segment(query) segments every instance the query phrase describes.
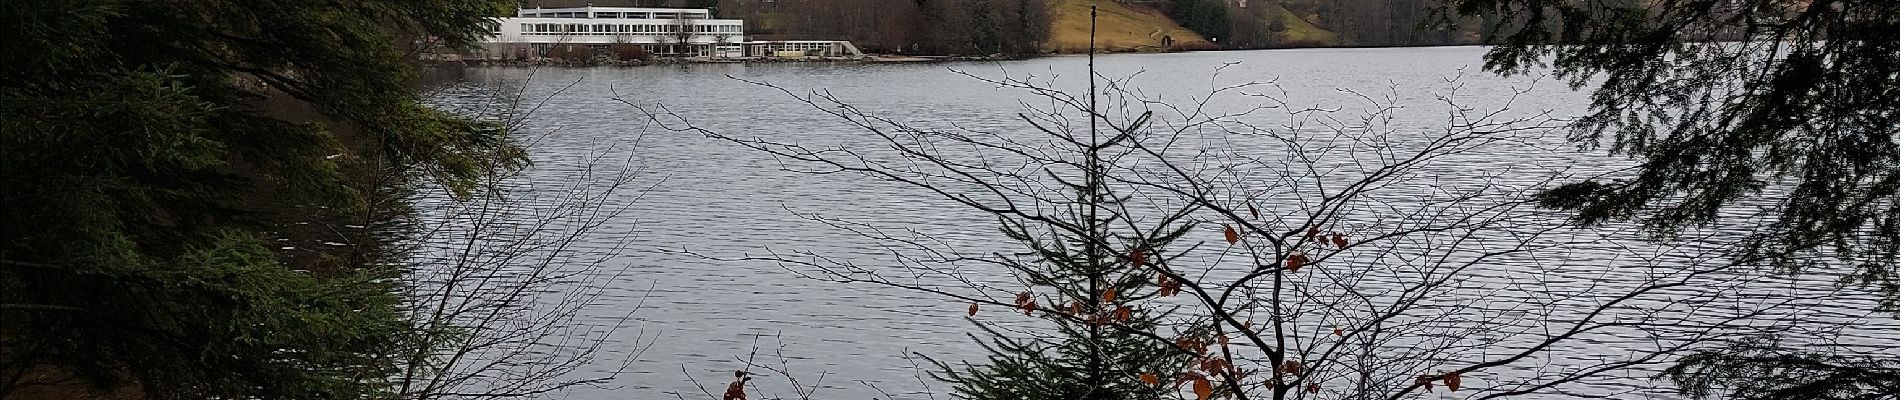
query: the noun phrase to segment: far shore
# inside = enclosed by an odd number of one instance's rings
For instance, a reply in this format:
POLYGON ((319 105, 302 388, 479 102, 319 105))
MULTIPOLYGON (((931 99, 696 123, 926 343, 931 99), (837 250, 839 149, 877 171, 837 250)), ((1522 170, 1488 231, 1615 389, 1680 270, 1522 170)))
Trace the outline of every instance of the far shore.
MULTIPOLYGON (((628 67, 658 65, 703 64, 755 64, 788 63, 845 62, 874 63, 921 63, 1019 60, 1043 57, 1085 55, 1086 51, 1052 51, 1047 53, 1006 55, 998 54, 979 56, 957 55, 950 56, 931 55, 875 54, 861 56, 839 57, 765 57, 719 58, 694 57, 678 58, 656 58, 645 60, 620 60, 605 58, 578 60, 554 58, 519 59, 475 59, 450 56, 422 60, 427 63, 442 64, 460 64, 468 66, 560 66, 573 67, 618 66, 628 67)), ((1096 54, 1152 54, 1271 50, 1314 49, 1410 48, 1427 47, 1461 47, 1486 46, 1482 44, 1435 44, 1430 45, 1382 46, 1299 46, 1232 49, 1181 49, 1169 51, 1153 48, 1100 50, 1096 54)))

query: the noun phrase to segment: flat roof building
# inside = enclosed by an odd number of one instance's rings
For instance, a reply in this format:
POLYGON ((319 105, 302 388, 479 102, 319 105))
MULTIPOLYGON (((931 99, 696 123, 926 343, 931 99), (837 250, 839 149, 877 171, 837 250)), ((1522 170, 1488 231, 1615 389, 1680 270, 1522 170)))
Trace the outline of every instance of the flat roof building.
POLYGON ((744 21, 737 19, 713 19, 709 9, 648 8, 628 7, 590 7, 520 9, 515 17, 497 18, 494 35, 487 40, 491 52, 501 54, 518 53, 522 44, 536 56, 546 55, 555 45, 581 45, 597 49, 618 45, 637 45, 651 54, 675 56, 722 57, 741 57, 745 50, 737 44, 744 41, 744 21))
POLYGON ((848 41, 746 41, 744 20, 712 18, 710 9, 619 7, 588 7, 519 9, 514 17, 496 18, 490 27, 494 34, 483 45, 486 57, 523 59, 545 57, 594 57, 632 52, 663 56, 721 58, 754 57, 761 58, 860 57, 864 54, 848 41))

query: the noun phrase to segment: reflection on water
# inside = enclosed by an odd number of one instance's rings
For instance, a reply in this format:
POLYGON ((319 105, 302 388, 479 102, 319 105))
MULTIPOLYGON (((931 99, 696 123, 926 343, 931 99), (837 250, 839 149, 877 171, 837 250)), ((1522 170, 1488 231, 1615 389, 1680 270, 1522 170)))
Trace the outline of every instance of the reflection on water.
MULTIPOLYGON (((667 392, 700 393, 683 375, 688 371, 716 390, 763 333, 765 351, 781 351, 807 380, 826 371, 820 398, 869 398, 878 395, 866 382, 901 397, 918 397, 924 385, 906 355, 913 352, 951 360, 965 359, 980 350, 964 335, 974 331, 963 319, 963 306, 909 292, 802 279, 779 265, 763 262, 719 262, 682 254, 679 249, 719 257, 793 249, 872 261, 886 257, 875 242, 793 215, 811 213, 883 226, 912 228, 965 243, 996 242, 994 220, 913 191, 860 177, 788 173, 780 161, 699 135, 651 129, 642 114, 612 98, 664 106, 706 128, 739 137, 766 137, 817 145, 865 143, 862 133, 769 89, 739 80, 765 81, 798 92, 823 89, 871 113, 922 126, 990 130, 1019 129, 1020 95, 953 72, 959 70, 983 76, 1033 76, 1075 89, 1083 84, 1084 58, 1054 57, 1003 63, 915 64, 733 64, 563 69, 481 68, 464 72, 472 85, 526 85, 528 135, 541 137, 532 150, 536 179, 554 182, 583 170, 602 153, 630 152, 658 185, 603 231, 632 236, 632 252, 617 260, 630 266, 631 273, 611 285, 599 316, 581 322, 603 323, 644 297, 646 307, 633 317, 659 340, 621 381, 619 392, 582 391, 575 399, 668 398, 667 392)), ((1127 79, 1147 97, 1188 104, 1214 87, 1247 82, 1273 82, 1298 108, 1360 105, 1360 95, 1388 98, 1404 106, 1391 126, 1400 131, 1442 129, 1445 110, 1438 99, 1453 87, 1445 81, 1459 75, 1460 94, 1474 106, 1495 107, 1510 98, 1514 88, 1537 87, 1516 99, 1515 110, 1573 115, 1583 107, 1583 95, 1531 77, 1501 78, 1477 72, 1482 48, 1330 49, 1103 56, 1099 60, 1103 75, 1127 79)), ((1433 182, 1458 183, 1462 172, 1556 163, 1588 170, 1617 165, 1612 158, 1575 154, 1554 160, 1522 147, 1461 156, 1434 170, 1433 182)), ((1563 358, 1615 357, 1640 338, 1607 334, 1561 349, 1550 365, 1563 367, 1563 358)), ((1890 341, 1900 333, 1900 324, 1877 316, 1848 335, 1846 341, 1890 341)), ((1865 295, 1828 300, 1847 306, 1819 319, 1862 319, 1871 303, 1865 295)), ((1236 96, 1211 102, 1215 109, 1251 106, 1236 96)), ((1633 373, 1617 385, 1654 385, 1645 375, 1633 373)), ((1559 277, 1555 281, 1587 285, 1592 277, 1559 277)), ((1503 279, 1507 267, 1483 271, 1503 279)), ((609 351, 632 351, 630 345, 609 347, 609 351)), ((940 397, 944 386, 930 382, 940 397)), ((1557 140, 1549 148, 1568 148, 1557 140)))

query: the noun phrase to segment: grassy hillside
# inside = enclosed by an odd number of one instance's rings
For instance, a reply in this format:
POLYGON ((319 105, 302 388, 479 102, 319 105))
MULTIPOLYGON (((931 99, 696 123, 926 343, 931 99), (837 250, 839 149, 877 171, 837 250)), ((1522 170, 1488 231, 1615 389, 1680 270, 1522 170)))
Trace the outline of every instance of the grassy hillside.
MULTIPOLYGON (((1097 42, 1101 49, 1108 52, 1161 51, 1161 38, 1166 35, 1174 38, 1176 49, 1199 49, 1216 47, 1202 36, 1182 27, 1159 10, 1144 6, 1133 6, 1111 1, 1101 1, 1097 42)), ((1264 24, 1283 28, 1267 47, 1300 47, 1331 46, 1339 44, 1339 36, 1301 18, 1287 9, 1277 5, 1260 4, 1239 13, 1236 18, 1254 18, 1264 24)), ((1047 50, 1062 53, 1084 53, 1088 47, 1089 0, 1055 0, 1051 36, 1044 46, 1047 50)), ((1243 46, 1261 46, 1256 43, 1243 46)))
POLYGON ((1338 44, 1338 35, 1314 25, 1281 6, 1261 4, 1262 5, 1250 8, 1250 15, 1270 23, 1277 19, 1285 29, 1277 40, 1276 47, 1287 46, 1305 47, 1316 46, 1332 46, 1338 44))
MULTIPOLYGON (((1130 6, 1111 1, 1100 1, 1099 6, 1097 43, 1099 50, 1111 52, 1146 51, 1160 51, 1161 37, 1166 36, 1172 37, 1177 48, 1212 47, 1210 43, 1199 35, 1182 27, 1158 10, 1146 7, 1130 6)), ((1055 0, 1050 36, 1044 47, 1050 51, 1066 53, 1086 52, 1089 41, 1089 0, 1055 0)))

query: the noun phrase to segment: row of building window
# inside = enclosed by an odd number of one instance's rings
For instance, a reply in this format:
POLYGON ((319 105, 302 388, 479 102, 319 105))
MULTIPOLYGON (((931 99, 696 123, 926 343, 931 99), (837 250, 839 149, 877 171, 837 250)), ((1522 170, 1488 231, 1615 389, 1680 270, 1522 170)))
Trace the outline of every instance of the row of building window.
POLYGON ((588 35, 638 34, 655 33, 678 33, 682 27, 688 28, 691 32, 702 33, 712 33, 735 34, 742 33, 742 25, 689 25, 667 24, 663 25, 641 24, 561 24, 543 23, 531 24, 523 23, 521 27, 522 34, 565 34, 588 35))
POLYGON ((756 47, 770 51, 789 50, 803 51, 812 50, 832 50, 835 42, 776 42, 758 45, 756 47))
POLYGON ((593 18, 597 19, 604 18, 647 19, 674 19, 678 18, 689 19, 709 19, 708 15, 704 13, 642 12, 594 12, 591 17, 587 12, 547 12, 543 13, 521 13, 521 17, 555 18, 593 18))

